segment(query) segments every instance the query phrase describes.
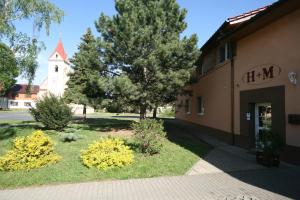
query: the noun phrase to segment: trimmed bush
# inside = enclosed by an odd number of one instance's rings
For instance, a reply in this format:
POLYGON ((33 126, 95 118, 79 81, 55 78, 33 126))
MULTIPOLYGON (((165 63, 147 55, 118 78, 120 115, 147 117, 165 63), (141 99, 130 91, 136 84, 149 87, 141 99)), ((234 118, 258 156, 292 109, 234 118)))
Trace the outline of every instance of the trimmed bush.
POLYGON ((61 141, 64 142, 70 142, 77 141, 79 138, 77 134, 73 133, 63 133, 61 137, 61 141))
POLYGON ((46 129, 59 130, 63 130, 68 124, 72 119, 72 113, 71 109, 61 98, 57 97, 52 94, 48 95, 50 96, 45 96, 43 99, 39 100, 36 104, 36 108, 32 108, 31 107, 30 112, 36 121, 40 122, 44 125, 46 129))
POLYGON ((159 120, 148 119, 144 119, 137 123, 134 123, 132 126, 134 133, 134 140, 137 146, 139 151, 143 153, 152 155, 155 154, 159 153, 163 145, 163 141, 166 135, 165 131, 164 133, 163 121, 159 120))
POLYGON ((81 158, 83 162, 83 164, 90 168, 95 167, 100 170, 105 170, 117 167, 122 167, 126 165, 128 165, 132 163, 134 157, 133 152, 128 146, 124 145, 124 141, 116 138, 110 138, 106 139, 103 139, 97 142, 92 143, 88 147, 88 149, 84 150, 81 151, 81 158))
POLYGON ((41 131, 39 130, 32 133, 32 134, 26 137, 18 137, 14 140, 14 144, 13 149, 7 152, 4 156, 0 157, 0 170, 4 171, 27 170, 38 168, 51 164, 58 162, 62 158, 54 152, 54 144, 52 140, 41 131))

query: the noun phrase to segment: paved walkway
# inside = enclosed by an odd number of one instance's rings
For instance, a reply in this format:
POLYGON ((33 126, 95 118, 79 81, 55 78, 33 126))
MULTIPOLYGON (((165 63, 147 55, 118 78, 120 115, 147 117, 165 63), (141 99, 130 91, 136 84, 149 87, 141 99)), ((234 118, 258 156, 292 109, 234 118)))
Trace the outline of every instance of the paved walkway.
MULTIPOLYGON (((300 182, 300 167, 289 165, 284 163, 278 168, 265 168, 255 164, 255 159, 253 155, 242 149, 224 144, 203 135, 203 140, 211 144, 216 147, 204 159, 199 161, 187 174, 187 176, 165 177, 142 179, 91 182, 85 183, 55 185, 49 186, 33 187, 11 190, 0 190, 0 200, 61 200, 65 199, 76 200, 82 199, 121 200, 189 200, 207 199, 228 200, 239 200, 300 199, 300 192, 299 188, 300 182)), ((179 134, 184 134, 188 133, 192 135, 197 131, 191 127, 181 126, 181 124, 176 122, 171 122, 172 132, 179 134)))
POLYGON ((209 174, 198 176, 165 177, 148 179, 141 179, 121 181, 113 181, 97 182, 74 184, 70 184, 54 186, 46 186, 34 188, 29 188, 14 190, 6 190, 0 192, 0 199, 3 200, 72 200, 136 200, 157 200, 193 200, 204 199, 237 200, 244 196, 246 200, 267 199, 288 199, 285 197, 259 188, 233 178, 229 175, 224 173, 218 173, 216 174, 209 174))

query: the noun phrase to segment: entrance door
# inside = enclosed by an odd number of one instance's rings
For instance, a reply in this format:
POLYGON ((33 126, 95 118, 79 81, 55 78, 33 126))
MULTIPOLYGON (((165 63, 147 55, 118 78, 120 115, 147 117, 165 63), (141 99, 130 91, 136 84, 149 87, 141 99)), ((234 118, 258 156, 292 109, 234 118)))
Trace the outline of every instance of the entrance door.
POLYGON ((272 110, 271 103, 259 103, 255 105, 255 133, 256 145, 256 149, 258 146, 258 142, 259 140, 266 131, 272 131, 272 110))

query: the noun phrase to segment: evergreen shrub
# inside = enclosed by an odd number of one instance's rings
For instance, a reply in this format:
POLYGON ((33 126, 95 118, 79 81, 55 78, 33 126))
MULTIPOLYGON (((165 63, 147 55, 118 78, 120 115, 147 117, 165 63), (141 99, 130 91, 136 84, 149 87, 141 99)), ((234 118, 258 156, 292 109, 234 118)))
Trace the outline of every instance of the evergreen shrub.
POLYGON ((30 108, 30 112, 36 121, 40 122, 44 125, 46 129, 57 130, 63 130, 69 123, 72 119, 73 114, 70 107, 64 102, 62 98, 56 97, 55 95, 51 94, 48 96, 46 96, 36 102, 36 108, 30 108))
POLYGON ((166 135, 165 131, 164 133, 163 120, 145 119, 133 124, 132 126, 134 133, 134 139, 136 146, 137 144, 138 149, 141 153, 148 154, 152 155, 160 152, 163 146, 163 141, 166 135))
POLYGON ((46 136, 42 131, 38 130, 39 131, 34 131, 31 135, 24 137, 18 137, 14 140, 13 145, 13 149, 8 151, 4 156, 0 157, 0 170, 3 171, 29 170, 31 169, 38 168, 58 162, 62 158, 58 154, 54 153, 54 144, 50 137, 46 136))
POLYGON ((123 140, 116 138, 107 138, 93 143, 89 145, 87 149, 81 151, 81 158, 83 162, 83 164, 90 168, 95 167, 100 170, 105 170, 117 167, 122 167, 128 165, 132 163, 134 158, 133 152, 129 147, 125 145, 123 140))

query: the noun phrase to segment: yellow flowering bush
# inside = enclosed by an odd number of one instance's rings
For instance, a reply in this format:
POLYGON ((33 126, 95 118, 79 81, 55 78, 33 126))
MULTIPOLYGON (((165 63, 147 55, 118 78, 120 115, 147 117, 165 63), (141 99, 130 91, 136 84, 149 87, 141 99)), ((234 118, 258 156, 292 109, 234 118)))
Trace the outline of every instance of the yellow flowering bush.
POLYGON ((126 165, 128 165, 132 163, 134 157, 133 152, 129 147, 125 145, 123 140, 116 138, 109 138, 107 139, 103 139, 99 141, 93 143, 88 146, 88 149, 84 150, 81 151, 81 158, 84 164, 85 165, 90 168, 95 167, 100 170, 105 170, 110 169, 116 167, 122 167, 126 165))
POLYGON ((41 130, 37 130, 39 131, 34 131, 31 135, 24 137, 18 137, 14 140, 14 144, 13 149, 8 151, 4 156, 0 157, 0 170, 4 171, 27 170, 38 168, 51 164, 58 162, 62 158, 58 154, 54 153, 54 144, 50 137, 46 136, 41 130))

